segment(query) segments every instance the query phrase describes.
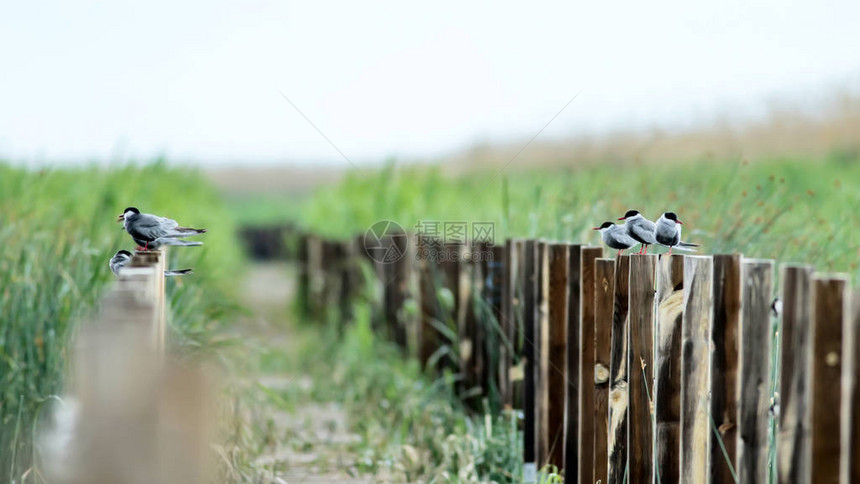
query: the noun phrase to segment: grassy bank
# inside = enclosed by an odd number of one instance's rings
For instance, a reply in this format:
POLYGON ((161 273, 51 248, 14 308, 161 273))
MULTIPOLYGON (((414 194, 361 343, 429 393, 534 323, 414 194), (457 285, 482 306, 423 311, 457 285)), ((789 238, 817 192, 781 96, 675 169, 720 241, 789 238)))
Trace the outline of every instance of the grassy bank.
POLYGON ((136 206, 145 211, 168 215, 183 222, 212 229, 201 248, 171 250, 169 260, 172 267, 195 267, 195 274, 187 279, 168 282, 171 341, 187 355, 219 345, 216 328, 225 315, 233 313, 231 282, 241 267, 242 257, 235 242, 232 223, 216 192, 194 171, 170 168, 160 163, 142 167, 51 169, 32 171, 0 164, 0 285, 0 477, 0 481, 19 479, 31 466, 38 450, 31 445, 40 420, 40 408, 61 392, 69 348, 77 323, 93 310, 100 293, 113 278, 106 261, 119 249, 133 250, 134 244, 114 218, 127 206, 136 206))

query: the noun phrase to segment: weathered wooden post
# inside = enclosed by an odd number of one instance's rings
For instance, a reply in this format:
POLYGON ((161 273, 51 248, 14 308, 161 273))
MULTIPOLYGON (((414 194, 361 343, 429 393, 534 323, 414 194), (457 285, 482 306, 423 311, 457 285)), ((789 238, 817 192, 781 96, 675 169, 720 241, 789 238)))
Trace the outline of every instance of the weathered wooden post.
POLYGON ((148 283, 151 287, 150 289, 154 306, 152 328, 152 337, 155 344, 156 352, 160 357, 164 356, 166 345, 166 314, 165 281, 163 274, 167 266, 167 256, 166 249, 162 249, 155 251, 135 251, 131 261, 128 266, 132 268, 139 268, 143 267, 152 268, 159 277, 148 278, 148 283))
POLYGON ((612 321, 614 305, 615 275, 615 259, 602 258, 595 261, 594 283, 595 305, 595 356, 594 379, 595 386, 594 399, 594 453, 593 475, 594 482, 607 483, 608 461, 609 398, 609 387, 612 321))
POLYGON ((299 312, 302 317, 308 317, 310 314, 310 296, 309 253, 308 249, 309 243, 309 236, 303 233, 298 240, 298 252, 297 256, 298 268, 298 273, 297 296, 299 303, 299 312))
MULTIPOLYGON (((437 273, 435 261, 421 252, 419 247, 419 258, 416 262, 416 267, 419 273, 420 316, 419 337, 419 359, 424 369, 428 370, 431 366, 431 359, 441 347, 437 325, 446 325, 446 319, 440 306, 436 289, 437 273)), ((438 361, 432 364, 435 369, 439 368, 438 361)))
POLYGON ((307 244, 307 263, 308 285, 309 313, 311 317, 317 320, 321 319, 324 307, 323 303, 324 291, 323 262, 323 242, 320 237, 313 235, 309 235, 306 240, 307 244))
POLYGON ((684 305, 684 257, 680 255, 662 255, 658 261, 656 280, 656 299, 657 303, 656 328, 654 404, 655 420, 655 471, 660 477, 659 481, 669 483, 687 482, 680 480, 680 459, 681 447, 680 440, 681 404, 681 350, 682 320, 684 305))
POLYGON ((783 484, 812 483, 810 469, 811 459, 810 436, 810 395, 809 388, 812 369, 811 365, 812 335, 810 328, 812 323, 811 278, 813 273, 813 267, 805 265, 783 265, 782 270, 782 310, 780 330, 781 341, 780 348, 780 410, 777 440, 777 461, 778 481, 783 484))
POLYGON ((629 336, 629 289, 630 255, 622 255, 616 258, 615 285, 615 302, 613 312, 610 363, 610 376, 608 450, 609 466, 607 473, 607 482, 611 484, 620 484, 626 482, 627 470, 628 395, 627 352, 629 336))
POLYGON ((653 375, 653 347, 654 301, 656 255, 633 255, 631 259, 630 269, 629 318, 628 381, 629 388, 628 401, 628 473, 629 482, 650 482, 653 477, 653 451, 652 446, 653 432, 651 402, 653 375))
POLYGON ((519 306, 516 292, 517 268, 517 257, 516 241, 507 238, 504 248, 504 260, 501 296, 500 328, 502 333, 499 347, 498 382, 500 401, 502 408, 513 408, 513 393, 509 373, 513 360, 512 356, 515 349, 515 313, 519 306))
POLYGON ((860 290, 856 290, 852 296, 850 317, 846 319, 848 324, 843 336, 843 354, 845 358, 843 369, 844 394, 842 404, 843 421, 844 428, 841 441, 841 472, 840 483, 855 483, 860 482, 860 353, 860 296, 860 290))
POLYGON ((522 357, 524 349, 524 325, 525 289, 527 274, 525 266, 526 262, 526 248, 524 239, 517 239, 514 244, 516 263, 516 271, 513 288, 514 292, 514 298, 511 305, 511 333, 510 337, 512 342, 511 365, 509 372, 509 385, 511 396, 512 408, 522 408, 524 389, 524 372, 525 364, 522 357), (519 371, 513 371, 515 367, 519 371))
POLYGON ((595 359, 595 261, 603 255, 603 247, 582 247, 581 252, 581 288, 580 303, 581 307, 580 332, 580 371, 579 378, 580 393, 579 416, 579 482, 594 482, 594 417, 595 381, 594 377, 595 359))
POLYGON ((488 245, 487 248, 485 265, 486 275, 484 285, 484 298, 488 312, 487 316, 488 320, 484 321, 484 352, 485 356, 484 373, 484 383, 494 412, 498 410, 501 401, 499 381, 499 363, 501 359, 501 349, 505 344, 505 335, 502 326, 503 314, 502 301, 503 283, 506 264, 504 246, 488 245))
POLYGON ((680 432, 681 454, 681 483, 705 483, 708 478, 710 453, 709 444, 711 436, 709 410, 710 364, 709 360, 713 299, 713 259, 709 256, 686 256, 684 266, 684 279, 685 289, 682 328, 681 379, 681 427, 680 432))
POLYGON ((549 445, 548 435, 549 431, 548 412, 548 394, 547 377, 549 369, 549 273, 549 244, 541 240, 538 245, 537 296, 536 304, 535 329, 535 390, 536 446, 536 462, 540 468, 547 462, 549 445))
POLYGON ((743 284, 739 371, 739 438, 737 453, 737 470, 739 483, 756 483, 767 482, 768 476, 768 430, 771 387, 770 367, 772 330, 770 317, 773 288, 773 260, 744 259, 742 268, 743 284))
POLYGON ((739 346, 742 291, 741 272, 741 254, 714 255, 713 287, 714 299, 711 333, 711 350, 710 367, 711 393, 710 412, 716 428, 710 435, 711 466, 709 471, 710 481, 719 484, 735 484, 735 476, 738 433, 737 419, 739 346))
POLYGON ((546 383, 548 402, 547 416, 549 428, 548 436, 549 446, 548 463, 560 469, 564 468, 564 452, 565 388, 567 384, 565 370, 567 346, 568 290, 569 258, 569 244, 551 244, 549 258, 549 366, 546 383))
POLYGON ((523 402, 524 418, 524 471, 523 481, 527 483, 535 482, 537 465, 536 457, 535 414, 535 339, 536 301, 538 277, 538 259, 537 240, 525 240, 525 268, 523 323, 523 340, 522 357, 525 363, 524 374, 523 402))
POLYGON ((564 473, 568 480, 575 480, 579 475, 578 462, 579 440, 580 362, 580 342, 581 284, 582 278, 581 263, 582 245, 570 245, 568 255, 568 293, 566 363, 566 378, 565 397, 566 415, 564 439, 564 473))
POLYGON ((839 409, 842 402, 842 350, 843 330, 847 325, 848 310, 847 306, 849 296, 847 279, 843 276, 814 276, 812 280, 813 308, 812 334, 811 415, 811 472, 816 483, 838 483, 840 468, 840 436, 844 427, 839 409))

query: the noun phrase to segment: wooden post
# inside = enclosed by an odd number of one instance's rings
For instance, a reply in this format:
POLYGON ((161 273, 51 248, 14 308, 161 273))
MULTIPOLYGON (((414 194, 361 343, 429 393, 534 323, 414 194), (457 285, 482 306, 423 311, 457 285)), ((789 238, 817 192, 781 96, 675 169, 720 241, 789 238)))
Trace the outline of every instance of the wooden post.
POLYGON ((843 329, 847 324, 848 282, 844 276, 824 277, 813 277, 812 281, 814 307, 812 328, 813 334, 811 387, 811 450, 812 454, 811 471, 816 483, 838 483, 840 468, 840 436, 844 428, 839 409, 842 402, 842 347, 843 329))
POLYGON ((535 336, 536 305, 538 257, 537 241, 528 239, 525 243, 525 268, 523 322, 523 349, 522 357, 525 361, 524 376, 523 404, 524 416, 524 471, 523 482, 535 482, 536 470, 535 402, 535 336))
POLYGON ((610 363, 610 376, 608 450, 609 465, 607 473, 607 483, 618 484, 628 482, 627 476, 628 387, 627 364, 627 353, 629 333, 629 289, 630 255, 621 255, 616 258, 615 285, 615 302, 613 312, 610 363))
POLYGON ((500 328, 502 333, 499 348, 498 383, 502 408, 513 409, 512 388, 509 376, 510 368, 513 362, 512 354, 515 349, 515 314, 518 304, 516 291, 517 269, 517 258, 516 241, 509 239, 505 242, 504 253, 505 262, 503 272, 501 299, 502 306, 501 311, 500 328))
POLYGON ((164 271, 167 266, 166 248, 154 251, 136 251, 128 267, 152 267, 157 277, 148 278, 152 299, 154 306, 151 337, 155 343, 156 354, 163 359, 166 346, 166 304, 164 271))
POLYGON ((682 320, 684 304, 684 255, 662 255, 658 261, 656 283, 657 317, 656 326, 654 404, 655 420, 655 471, 660 477, 659 482, 678 483, 680 478, 681 369, 681 348, 682 320))
POLYGON ((565 402, 564 397, 566 384, 565 361, 567 350, 567 331, 569 252, 569 244, 551 244, 549 262, 549 367, 546 383, 548 402, 547 416, 549 429, 548 436, 548 463, 560 469, 564 468, 564 436, 565 402))
POLYGON ((538 267, 537 294, 535 324, 535 357, 536 361, 535 370, 536 427, 535 431, 536 439, 536 461, 539 468, 546 464, 549 450, 548 394, 547 377, 549 369, 549 307, 548 303, 549 295, 549 244, 541 240, 538 245, 538 267))
POLYGON ((523 410, 525 378, 525 369, 526 363, 523 357, 524 352, 525 320, 525 294, 528 276, 526 269, 527 254, 525 239, 517 239, 514 244, 516 253, 516 278, 514 282, 514 298, 512 302, 512 331, 511 340, 513 344, 512 363, 511 371, 516 367, 516 371, 509 373, 509 381, 511 392, 512 406, 523 410))
POLYGON ((812 345, 810 328, 812 321, 811 280, 814 268, 804 265, 784 265, 782 269, 782 310, 780 332, 781 347, 780 362, 780 410, 778 431, 777 458, 778 482, 783 484, 812 483, 812 476, 810 472, 810 392, 808 391, 812 369, 811 355, 812 345))
POLYGON ((579 437, 579 417, 580 383, 578 377, 580 373, 580 341, 581 285, 582 278, 581 263, 582 245, 570 245, 568 256, 569 265, 568 276, 568 297, 566 375, 565 399, 566 413, 564 450, 565 454, 564 473, 568 480, 575 481, 579 473, 578 467, 579 437))
POLYGON ((773 290, 773 260, 744 259, 742 268, 743 280, 743 297, 741 325, 739 372, 739 395, 740 401, 738 409, 739 434, 740 438, 737 451, 737 471, 739 483, 757 483, 768 482, 768 442, 769 412, 771 393, 770 363, 772 329, 770 313, 773 290))
POLYGON ((709 444, 711 435, 709 411, 710 364, 709 360, 713 297, 713 259, 709 256, 686 256, 684 266, 684 282, 686 286, 684 301, 682 329, 681 378, 681 463, 681 483, 705 483, 708 477, 710 455, 709 444))
POLYGON ((653 347, 654 301, 656 255, 633 255, 630 263, 629 326, 628 374, 629 382, 628 407, 629 418, 628 423, 628 482, 650 482, 653 477, 653 455, 652 448, 653 430, 651 404, 653 374, 653 347))
POLYGON ((615 260, 602 258, 595 261, 594 282, 595 304, 595 356, 594 379, 595 386, 594 401, 594 450, 593 481, 603 483, 607 482, 608 462, 609 395, 609 385, 612 321, 614 304, 615 260))
MULTIPOLYGON (((419 360, 426 371, 430 366, 430 360, 440 347, 439 332, 435 325, 444 324, 444 317, 441 310, 436 292, 435 263, 423 257, 417 264, 417 269, 419 273, 420 316, 419 351, 419 360)), ((433 366, 438 368, 438 364, 433 366)))
POLYGON ((299 314, 303 317, 308 317, 310 313, 309 289, 310 285, 309 278, 309 263, 308 252, 309 237, 306 233, 300 236, 298 244, 298 274, 297 295, 299 307, 299 314))
POLYGON ((741 274, 741 254, 714 255, 713 289, 714 299, 711 333, 712 342, 710 364, 711 392, 710 412, 715 424, 718 435, 712 430, 709 437, 711 454, 709 475, 711 482, 718 484, 735 484, 735 477, 738 432, 737 420, 739 345, 742 291, 741 274))
POLYGON ((595 261, 603 255, 603 247, 582 247, 581 252, 581 292, 580 299, 581 309, 580 332, 580 370, 579 377, 580 393, 579 416, 579 482, 593 482, 594 471, 593 467, 594 457, 594 414, 595 384, 594 374, 595 362, 595 261))
POLYGON ((860 290, 854 292, 851 303, 851 310, 843 341, 843 354, 845 358, 843 369, 843 375, 844 395, 842 405, 844 431, 842 432, 841 447, 841 483, 860 482, 860 356, 858 352, 860 348, 860 290))

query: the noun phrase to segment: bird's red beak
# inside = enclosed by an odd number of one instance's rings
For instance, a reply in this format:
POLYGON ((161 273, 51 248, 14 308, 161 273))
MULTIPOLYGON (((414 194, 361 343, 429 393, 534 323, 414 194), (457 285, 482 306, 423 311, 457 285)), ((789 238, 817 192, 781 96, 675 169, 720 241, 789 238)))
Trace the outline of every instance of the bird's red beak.
POLYGON ((120 222, 124 221, 124 214, 119 214, 116 220, 116 222, 120 222))
POLYGON ((679 220, 675 221, 678 223, 676 224, 682 224, 684 223, 679 220))
POLYGON ((595 227, 591 230, 600 230, 600 228, 599 227, 595 227))
POLYGON ((621 220, 626 220, 626 217, 619 217, 621 218, 616 219, 620 221, 621 220))

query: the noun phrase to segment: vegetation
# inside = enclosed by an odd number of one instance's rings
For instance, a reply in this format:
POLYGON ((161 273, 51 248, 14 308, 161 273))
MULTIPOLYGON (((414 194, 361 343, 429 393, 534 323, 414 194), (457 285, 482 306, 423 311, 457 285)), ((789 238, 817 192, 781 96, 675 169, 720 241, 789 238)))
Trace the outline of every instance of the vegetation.
POLYGON ((222 343, 215 329, 226 315, 234 312, 229 285, 242 263, 230 220, 216 192, 194 171, 166 167, 162 162, 147 166, 127 166, 115 169, 81 168, 32 171, 0 164, 0 285, 0 476, 0 480, 18 480, 31 466, 38 449, 31 444, 40 420, 40 408, 60 393, 68 355, 77 322, 93 310, 102 289, 113 277, 106 262, 118 249, 133 249, 134 244, 114 219, 126 206, 134 205, 144 211, 166 214, 190 224, 219 228, 204 236, 205 247, 171 251, 169 259, 173 267, 195 267, 194 284, 175 280, 167 284, 172 315, 170 342, 183 348, 187 356, 222 343))
POLYGON ((376 221, 390 219, 413 231, 421 221, 494 221, 497 242, 506 237, 539 237, 601 244, 598 234, 590 228, 623 215, 626 210, 636 208, 653 220, 666 210, 676 211, 684 223, 684 239, 702 245, 704 253, 740 252, 750 257, 812 263, 821 271, 851 272, 856 280, 860 277, 858 269, 860 230, 860 195, 853 181, 860 180, 860 158, 837 157, 823 160, 776 160, 765 162, 703 162, 658 165, 614 164, 569 167, 561 170, 518 170, 516 165, 504 172, 494 171, 449 179, 438 168, 421 166, 397 168, 392 165, 379 172, 352 173, 338 186, 323 188, 304 206, 302 224, 312 230, 334 237, 363 233, 376 221))

